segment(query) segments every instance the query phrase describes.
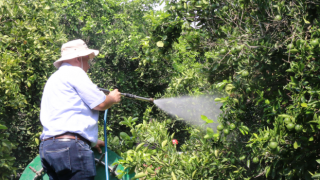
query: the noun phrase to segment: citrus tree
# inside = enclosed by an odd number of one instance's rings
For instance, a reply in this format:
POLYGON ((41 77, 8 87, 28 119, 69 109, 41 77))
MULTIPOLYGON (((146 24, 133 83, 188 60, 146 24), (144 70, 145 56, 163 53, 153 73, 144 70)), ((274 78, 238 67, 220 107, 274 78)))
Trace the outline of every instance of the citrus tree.
MULTIPOLYGON (((188 44, 185 49, 196 54, 195 58, 201 67, 195 74, 202 77, 206 77, 208 83, 225 92, 227 96, 215 99, 224 104, 222 109, 220 134, 228 135, 231 127, 235 126, 236 130, 229 135, 236 137, 228 146, 232 149, 244 149, 239 158, 245 162, 243 167, 247 168, 247 177, 281 178, 292 179, 300 178, 309 180, 317 168, 318 130, 319 125, 318 116, 319 103, 318 96, 318 63, 317 58, 319 54, 319 3, 314 1, 279 1, 265 0, 261 1, 247 0, 233 0, 221 1, 217 0, 183 1, 168 1, 165 11, 154 16, 153 23, 155 27, 151 39, 156 43, 150 44, 164 56, 181 51, 172 47, 179 47, 176 42, 188 41, 188 44), (174 26, 174 31, 168 30, 169 24, 174 26), (171 41, 165 42, 167 37, 172 37, 171 41), (239 140, 244 143, 234 143, 239 140)), ((204 90, 210 90, 211 86, 204 86, 204 90)), ((198 83, 192 81, 188 83, 198 83)))
POLYGON ((0 156, 1 161, 0 166, 1 175, 5 179, 6 175, 10 174, 8 170, 14 170, 17 168, 24 168, 34 157, 37 153, 39 142, 39 133, 42 129, 39 120, 39 116, 41 92, 47 79, 51 74, 53 69, 52 62, 58 58, 58 54, 60 50, 60 46, 66 39, 61 29, 57 20, 59 18, 54 5, 49 1, 34 1, 14 0, 12 1, 0 1, 0 8, 1 13, 0 18, 0 96, 1 107, 0 108, 0 126, 5 125, 8 129, 0 128, 1 133, 0 140, 2 143, 0 146, 1 151, 0 156), (12 150, 14 144, 18 145, 16 149, 12 150), (12 167, 14 161, 14 168, 12 167))

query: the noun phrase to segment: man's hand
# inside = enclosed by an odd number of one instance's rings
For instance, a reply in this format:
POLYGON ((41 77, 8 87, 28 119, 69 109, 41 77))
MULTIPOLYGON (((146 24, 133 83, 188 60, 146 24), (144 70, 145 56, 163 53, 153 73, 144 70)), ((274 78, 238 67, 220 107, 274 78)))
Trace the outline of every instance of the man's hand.
POLYGON ((105 145, 104 141, 98 140, 98 141, 96 145, 96 146, 93 147, 96 148, 101 155, 102 152, 101 147, 104 147, 105 145))
POLYGON ((116 104, 120 102, 121 98, 121 93, 117 90, 119 89, 114 89, 114 90, 110 92, 108 96, 107 96, 113 104, 116 104))

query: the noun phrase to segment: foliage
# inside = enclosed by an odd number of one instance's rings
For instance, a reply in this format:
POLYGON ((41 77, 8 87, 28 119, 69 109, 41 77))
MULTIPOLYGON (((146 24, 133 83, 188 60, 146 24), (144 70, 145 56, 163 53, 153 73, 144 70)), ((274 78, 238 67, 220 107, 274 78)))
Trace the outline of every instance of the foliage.
POLYGON ((0 132, 3 134, 0 134, 0 160, 1 158, 0 164, 0 168, 1 174, 0 178, 3 179, 4 179, 13 173, 16 175, 16 169, 18 168, 13 167, 14 161, 15 161, 15 157, 12 157, 11 154, 12 149, 15 149, 16 147, 13 143, 8 140, 9 135, 10 134, 1 132, 8 128, 7 127, 3 125, 0 124, 0 132))
MULTIPOLYGON (((68 40, 79 38, 84 39, 89 46, 101 51, 90 71, 89 75, 98 86, 110 89, 118 88, 122 92, 127 92, 141 96, 158 98, 185 95, 214 94, 222 96, 215 100, 222 103, 219 131, 199 131, 180 122, 169 123, 167 115, 154 107, 149 107, 147 103, 123 99, 120 104, 109 110, 108 125, 111 130, 109 145, 125 158, 121 163, 141 175, 156 179, 174 178, 197 179, 204 176, 224 179, 228 178, 301 179, 309 179, 318 169, 316 159, 320 159, 318 154, 320 121, 319 112, 319 45, 319 11, 319 1, 292 0, 294 1, 254 0, 195 0, 167 1, 164 11, 152 11, 152 5, 158 1, 133 1, 95 0, 85 3, 76 0, 51 2, 46 0, 36 1, 13 0, 0 2, 0 81, 0 100, 3 105, 0 109, 0 123, 9 128, 2 131, 10 134, 9 138, 0 137, 1 142, 19 143, 13 153, 17 160, 14 167, 24 168, 37 152, 38 134, 41 130, 39 119, 39 109, 41 92, 46 80, 55 69, 51 63, 60 56, 60 45, 68 40), (180 142, 176 147, 170 143, 174 137, 180 142), (145 144, 136 149, 134 143, 145 144), (148 122, 152 118, 158 121, 148 122), (125 118, 131 116, 139 118, 125 118), (173 132, 177 133, 171 138, 173 132)), ((11 163, 11 158, 6 156, 6 162, 11 163)), ((8 171, 15 169, 10 167, 8 171)))
POLYGON ((35 1, 13 0, 11 1, 1 1, 0 4, 0 65, 0 101, 2 105, 0 108, 0 123, 6 126, 5 134, 1 135, 0 140, 4 149, 5 154, 1 155, 4 161, 2 162, 11 167, 12 155, 16 158, 14 167, 23 168, 32 160, 37 153, 39 142, 39 133, 42 129, 39 121, 40 99, 42 90, 47 79, 53 70, 52 61, 58 58, 57 54, 60 50, 61 43, 66 40, 57 21, 59 15, 55 13, 55 6, 49 1, 35 1), (10 143, 20 143, 10 156, 7 154, 14 146, 10 143), (8 133, 11 136, 7 137, 8 133))
MULTIPOLYGON (((226 137, 217 137, 213 139, 206 138, 207 134, 213 134, 214 132, 212 128, 207 128, 207 133, 197 128, 188 128, 188 132, 190 133, 190 137, 187 141, 182 142, 181 151, 177 151, 176 143, 180 143, 174 138, 176 133, 170 134, 166 130, 174 125, 171 120, 160 121, 153 118, 150 122, 144 121, 140 124, 128 124, 127 121, 120 122, 128 125, 131 129, 132 139, 139 143, 137 145, 124 151, 121 155, 124 159, 117 162, 126 168, 136 172, 136 178, 141 177, 148 179, 218 179, 246 179, 243 175, 247 170, 244 166, 246 163, 242 157, 241 151, 230 151, 229 148, 224 146, 227 141, 226 137)), ((122 137, 120 133, 120 138, 124 141, 129 140, 129 136, 122 137)), ((119 136, 114 138, 119 140, 119 136)), ((118 144, 115 146, 119 146, 119 141, 117 141, 118 144)), ((109 141, 113 144, 112 140, 109 141)))
MULTIPOLYGON (((315 159, 319 158, 317 153, 319 125, 318 74, 319 40, 319 3, 314 1, 279 1, 265 0, 261 1, 247 0, 229 0, 225 1, 212 0, 208 1, 171 1, 167 3, 166 13, 161 12, 155 15, 157 19, 154 23, 162 32, 153 32, 152 37, 164 36, 168 17, 179 24, 183 18, 182 32, 180 37, 188 41, 189 46, 185 49, 199 53, 196 58, 202 65, 202 69, 194 74, 207 77, 208 83, 215 84, 218 89, 226 92, 227 96, 215 99, 223 104, 220 122, 226 128, 232 123, 237 126, 242 135, 236 136, 238 141, 248 142, 250 144, 234 144, 232 150, 236 148, 243 149, 243 154, 248 162, 252 159, 259 160, 258 165, 254 167, 247 165, 250 169, 248 177, 264 176, 269 179, 279 178, 294 179, 310 179, 312 174, 318 168, 315 159)), ((173 49, 174 53, 179 53, 180 49, 173 49)), ((223 129, 223 134, 228 134, 228 130, 223 129)), ((164 54, 168 52, 161 50, 164 54)), ((192 81, 188 83, 198 83, 192 81)))

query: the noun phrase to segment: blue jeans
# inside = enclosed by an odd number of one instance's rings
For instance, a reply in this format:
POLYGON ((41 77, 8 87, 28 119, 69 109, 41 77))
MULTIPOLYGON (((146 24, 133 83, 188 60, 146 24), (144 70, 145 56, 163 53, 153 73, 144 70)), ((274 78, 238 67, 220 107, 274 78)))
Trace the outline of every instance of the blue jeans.
POLYGON ((54 139, 50 140, 42 141, 39 148, 39 152, 41 159, 42 165, 45 171, 51 180, 94 180, 94 176, 96 175, 96 170, 95 165, 94 154, 90 146, 86 143, 77 139, 54 139))

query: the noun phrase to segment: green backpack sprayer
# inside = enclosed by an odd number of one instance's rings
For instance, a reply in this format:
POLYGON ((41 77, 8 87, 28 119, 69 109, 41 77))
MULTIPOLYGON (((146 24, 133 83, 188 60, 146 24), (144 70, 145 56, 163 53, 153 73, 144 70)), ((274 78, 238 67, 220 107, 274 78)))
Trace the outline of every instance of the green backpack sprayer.
MULTIPOLYGON (((119 155, 112 151, 107 149, 107 135, 106 128, 107 120, 107 116, 108 108, 104 114, 104 129, 105 147, 100 149, 106 153, 100 154, 95 150, 93 150, 95 158, 96 166, 96 173, 95 180, 117 180, 118 170, 125 171, 121 165, 112 165, 116 162, 121 159, 122 159, 119 155)), ((39 179, 44 180, 49 180, 49 178, 43 170, 41 162, 39 154, 32 162, 28 164, 28 165, 23 172, 19 180, 35 180, 39 179)), ((138 96, 131 94, 125 93, 121 93, 121 96, 128 98, 137 100, 150 102, 154 102, 154 98, 147 98, 138 96)), ((120 179, 125 180, 129 180, 134 178, 135 174, 134 173, 125 175, 120 179)), ((108 94, 111 92, 109 90, 101 88, 98 89, 102 91, 106 94, 108 94)))

